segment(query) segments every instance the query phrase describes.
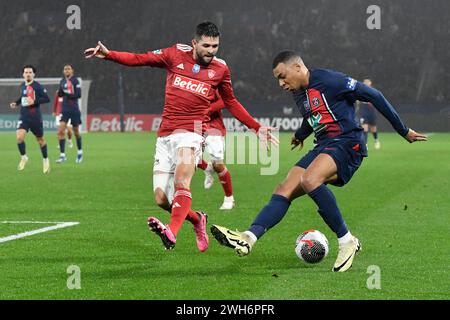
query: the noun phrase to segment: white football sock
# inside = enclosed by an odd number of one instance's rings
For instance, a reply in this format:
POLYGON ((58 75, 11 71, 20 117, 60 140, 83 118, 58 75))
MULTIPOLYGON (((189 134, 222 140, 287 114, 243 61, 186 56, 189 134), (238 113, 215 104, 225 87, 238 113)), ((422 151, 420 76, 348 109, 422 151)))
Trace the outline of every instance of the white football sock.
POLYGON ((339 245, 347 243, 353 239, 353 237, 349 230, 343 237, 339 238, 338 237, 338 241, 339 245))
POLYGON ((250 244, 250 245, 254 246, 252 245, 258 240, 255 234, 250 231, 247 231, 243 232, 243 233, 248 236, 250 244))

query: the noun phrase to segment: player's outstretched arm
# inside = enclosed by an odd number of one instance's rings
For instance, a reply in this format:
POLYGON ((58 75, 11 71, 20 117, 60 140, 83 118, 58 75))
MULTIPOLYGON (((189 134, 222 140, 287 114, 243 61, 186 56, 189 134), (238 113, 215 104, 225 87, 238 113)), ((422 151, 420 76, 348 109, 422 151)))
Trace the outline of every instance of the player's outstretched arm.
POLYGON ((85 58, 90 59, 88 58, 96 57, 102 59, 103 59, 108 55, 109 51, 100 41, 98 41, 97 46, 92 48, 89 48, 84 51, 85 57, 85 58))
POLYGON ((356 99, 367 102, 371 102, 375 107, 391 124, 396 131, 410 143, 417 141, 427 141, 427 136, 423 134, 418 133, 413 130, 408 128, 402 121, 394 108, 384 96, 381 92, 373 88, 367 86, 361 83, 358 83, 355 93, 356 99))

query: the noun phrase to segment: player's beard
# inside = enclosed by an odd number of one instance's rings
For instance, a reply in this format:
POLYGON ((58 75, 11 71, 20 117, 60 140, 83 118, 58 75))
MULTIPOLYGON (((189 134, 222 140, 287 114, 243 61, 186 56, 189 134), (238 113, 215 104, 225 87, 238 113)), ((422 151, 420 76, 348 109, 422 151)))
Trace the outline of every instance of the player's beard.
POLYGON ((205 55, 203 57, 198 51, 197 53, 197 62, 202 65, 204 66, 208 66, 212 61, 212 60, 214 57, 214 55, 210 56, 211 58, 211 60, 209 62, 205 61, 204 57, 209 57, 205 55))

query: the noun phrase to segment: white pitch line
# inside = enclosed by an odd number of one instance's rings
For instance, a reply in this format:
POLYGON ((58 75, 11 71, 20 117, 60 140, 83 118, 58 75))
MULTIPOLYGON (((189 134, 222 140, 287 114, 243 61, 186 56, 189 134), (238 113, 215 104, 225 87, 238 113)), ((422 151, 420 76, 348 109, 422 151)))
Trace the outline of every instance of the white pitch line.
MULTIPOLYGON (((52 221, 48 222, 42 221, 0 221, 0 223, 6 224, 10 223, 8 224, 58 224, 69 223, 73 223, 71 222, 58 222, 52 221)), ((77 221, 76 223, 78 223, 77 221)))
MULTIPOLYGON (((57 225, 42 228, 17 234, 5 237, 0 238, 0 243, 1 243, 18 239, 30 236, 37 234, 46 232, 58 229, 74 226, 79 224, 79 222, 62 222, 60 223, 55 224, 57 225)), ((56 223, 54 222, 31 222, 15 221, 18 223, 56 223)), ((1 221, 0 223, 14 223, 14 221, 1 221)))

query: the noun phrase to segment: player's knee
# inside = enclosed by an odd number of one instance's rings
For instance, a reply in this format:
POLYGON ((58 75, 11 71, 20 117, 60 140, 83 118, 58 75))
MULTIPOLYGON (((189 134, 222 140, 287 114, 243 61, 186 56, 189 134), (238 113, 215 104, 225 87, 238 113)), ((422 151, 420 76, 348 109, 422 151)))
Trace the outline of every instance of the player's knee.
POLYGON ((220 162, 213 162, 212 164, 215 171, 216 172, 218 173, 222 172, 225 168, 226 170, 226 168, 225 164, 224 164, 220 162))
POLYGON ((306 172, 306 173, 303 174, 301 178, 301 185, 303 189, 304 190, 309 193, 318 187, 323 183, 322 179, 316 175, 312 174, 306 172))
POLYGON ((43 137, 39 137, 38 136, 37 141, 40 146, 44 146, 46 143, 43 137))
POLYGON ((160 207, 166 210, 170 205, 166 195, 161 189, 157 188, 154 192, 154 196, 156 204, 160 207))

